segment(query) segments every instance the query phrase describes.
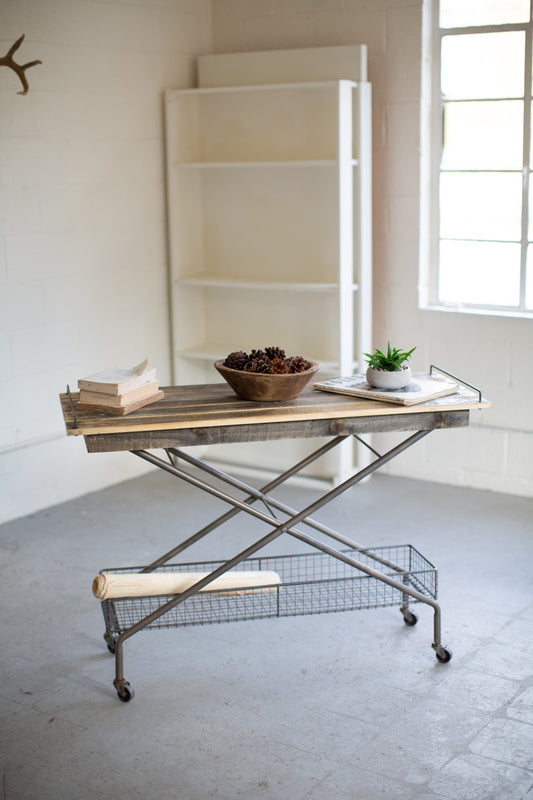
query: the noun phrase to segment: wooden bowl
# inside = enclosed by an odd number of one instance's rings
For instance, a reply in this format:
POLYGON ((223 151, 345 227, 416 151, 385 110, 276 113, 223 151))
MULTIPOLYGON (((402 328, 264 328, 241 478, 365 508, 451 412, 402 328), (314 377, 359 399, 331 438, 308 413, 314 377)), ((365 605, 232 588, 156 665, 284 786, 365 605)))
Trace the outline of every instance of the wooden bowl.
POLYGON ((294 399, 302 390, 319 368, 319 363, 308 360, 309 368, 302 372, 285 374, 273 374, 246 372, 229 368, 223 365, 223 359, 215 362, 214 366, 220 374, 227 382, 239 398, 247 400, 273 402, 294 399))

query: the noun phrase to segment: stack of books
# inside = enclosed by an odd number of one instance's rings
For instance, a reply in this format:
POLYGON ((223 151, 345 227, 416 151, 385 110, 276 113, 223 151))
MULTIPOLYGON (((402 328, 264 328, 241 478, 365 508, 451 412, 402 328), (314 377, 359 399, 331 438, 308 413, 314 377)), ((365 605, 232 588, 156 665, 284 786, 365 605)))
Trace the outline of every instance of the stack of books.
POLYGON ((123 368, 115 367, 78 380, 79 396, 76 409, 118 415, 125 415, 140 408, 163 398, 165 394, 160 390, 155 368, 148 368, 148 359, 133 368, 123 368))

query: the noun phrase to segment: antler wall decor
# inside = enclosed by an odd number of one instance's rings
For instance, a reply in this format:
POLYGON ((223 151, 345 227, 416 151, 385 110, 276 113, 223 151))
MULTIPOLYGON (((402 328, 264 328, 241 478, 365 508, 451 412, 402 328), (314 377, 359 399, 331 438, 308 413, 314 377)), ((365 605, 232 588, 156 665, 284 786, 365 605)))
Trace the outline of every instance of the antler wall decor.
POLYGON ((20 46, 25 37, 24 33, 11 47, 8 52, 4 57, 0 57, 0 66, 6 66, 14 70, 20 79, 24 90, 17 93, 25 96, 29 90, 29 86, 25 74, 25 70, 38 64, 42 64, 41 60, 35 60, 24 65, 16 64, 13 58, 14 53, 20 46))

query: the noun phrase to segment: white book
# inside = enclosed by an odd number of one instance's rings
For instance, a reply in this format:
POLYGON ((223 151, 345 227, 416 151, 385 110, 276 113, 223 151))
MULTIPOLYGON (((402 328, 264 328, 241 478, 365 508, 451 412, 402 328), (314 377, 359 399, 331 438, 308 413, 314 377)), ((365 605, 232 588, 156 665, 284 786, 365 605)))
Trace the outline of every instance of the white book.
POLYGON ((159 383, 157 379, 154 381, 150 381, 137 388, 118 395, 113 395, 101 392, 97 392, 81 389, 79 395, 79 402, 87 404, 99 405, 106 404, 110 406, 125 406, 132 403, 150 396, 158 391, 159 387, 159 383))
POLYGON ((105 370, 78 380, 78 389, 101 393, 114 396, 121 395, 156 380, 156 368, 148 369, 148 361, 147 359, 135 367, 127 368, 116 367, 105 370))
POLYGON ((318 390, 348 395, 402 405, 410 405, 419 404, 423 402, 455 393, 458 388, 457 382, 439 375, 430 375, 426 373, 418 373, 413 375, 411 382, 403 389, 387 390, 377 389, 368 384, 365 374, 357 374, 350 376, 315 382, 313 387, 318 390))

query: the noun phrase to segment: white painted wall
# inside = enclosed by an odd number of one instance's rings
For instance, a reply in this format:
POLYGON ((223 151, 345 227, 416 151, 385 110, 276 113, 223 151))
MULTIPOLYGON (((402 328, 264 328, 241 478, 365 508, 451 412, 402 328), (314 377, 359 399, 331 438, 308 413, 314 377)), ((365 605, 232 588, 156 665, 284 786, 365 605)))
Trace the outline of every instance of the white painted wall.
POLYGON ((164 383, 170 377, 163 169, 162 90, 195 85, 194 57, 199 53, 367 43, 374 100, 374 166, 375 346, 382 346, 388 338, 402 346, 418 345, 413 366, 422 370, 431 361, 480 385, 493 402, 493 410, 478 414, 469 429, 434 433, 395 462, 394 469, 404 475, 533 496, 531 390, 531 321, 419 310, 418 299, 422 0, 18 0, 2 0, 0 7, 0 48, 2 56, 23 32, 27 36, 16 57, 21 64, 39 57, 44 63, 28 71, 30 94, 20 97, 18 78, 6 68, 0 68, 0 481, 0 522, 131 477, 145 468, 127 454, 87 456, 82 440, 65 437, 57 396, 67 382, 75 387, 78 376, 114 363, 129 364, 148 355, 164 383))
POLYGON ((374 345, 383 348, 389 339, 405 349, 417 345, 412 367, 422 371, 432 362, 481 387, 494 406, 489 412, 475 412, 469 429, 435 432, 391 464, 388 471, 417 478, 533 496, 533 419, 531 399, 533 391, 532 357, 533 337, 532 320, 420 310, 418 301, 420 239, 424 232, 420 228, 420 178, 421 118, 425 109, 421 97, 423 0, 213 0, 214 51, 219 52, 366 43, 368 47, 369 77, 373 87, 374 345))
POLYGON ((22 88, 14 71, 0 68, 0 427, 0 522, 128 478, 147 468, 127 454, 88 456, 82 440, 66 437, 57 396, 68 383, 75 389, 78 377, 107 366, 135 364, 147 355, 164 383, 170 380, 162 106, 162 90, 195 85, 195 55, 211 51, 211 0, 2 0, 0 7, 0 56, 25 32, 25 39, 14 60, 22 64, 40 58, 43 63, 26 72, 31 91, 24 97, 16 93, 22 88))

